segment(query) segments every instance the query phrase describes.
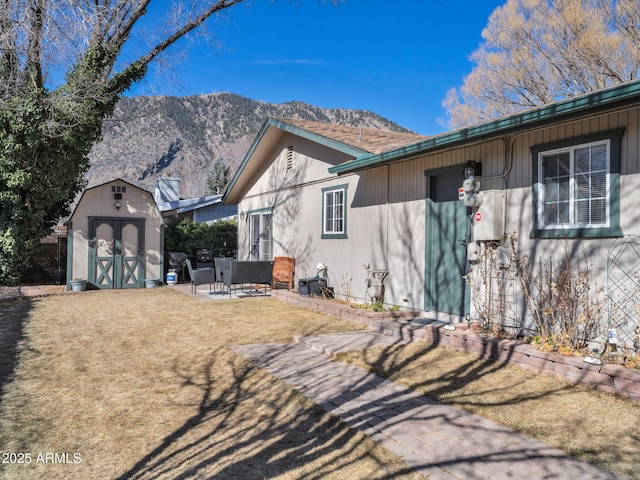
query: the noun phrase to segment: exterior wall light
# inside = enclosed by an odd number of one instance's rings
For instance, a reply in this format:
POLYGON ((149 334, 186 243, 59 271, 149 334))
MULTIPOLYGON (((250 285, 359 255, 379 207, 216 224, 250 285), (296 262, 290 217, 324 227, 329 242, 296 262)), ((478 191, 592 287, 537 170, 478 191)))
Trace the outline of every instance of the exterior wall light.
POLYGON ((122 204, 121 202, 122 198, 122 193, 121 193, 117 192, 119 193, 114 193, 114 197, 115 201, 114 204, 117 210, 119 210, 122 204))
POLYGON ((464 178, 463 185, 464 195, 463 199, 465 206, 473 208, 479 208, 482 203, 482 198, 480 194, 480 182, 475 178, 481 176, 481 163, 469 160, 463 165, 463 174, 464 178))
POLYGON ((470 160, 464 164, 463 169, 463 178, 468 179, 481 176, 482 172, 482 163, 470 160))

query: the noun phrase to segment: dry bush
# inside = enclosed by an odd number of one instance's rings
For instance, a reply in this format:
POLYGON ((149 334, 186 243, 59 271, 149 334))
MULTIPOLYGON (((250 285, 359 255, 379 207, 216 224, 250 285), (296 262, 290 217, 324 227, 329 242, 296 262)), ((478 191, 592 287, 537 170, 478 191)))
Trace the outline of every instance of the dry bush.
POLYGON ((587 347, 588 343, 602 333, 603 321, 606 309, 606 298, 604 289, 593 282, 589 273, 588 262, 584 253, 581 260, 570 255, 566 244, 564 258, 556 264, 552 258, 540 259, 535 273, 529 262, 529 257, 520 253, 517 247, 517 236, 514 232, 501 246, 487 246, 478 264, 476 275, 467 277, 469 283, 474 290, 474 308, 483 331, 498 336, 512 337, 521 333, 524 325, 524 315, 519 315, 516 297, 520 295, 526 306, 526 312, 532 320, 535 328, 533 333, 535 341, 541 348, 567 353, 581 350, 587 347))
POLYGON ((526 301, 528 312, 535 321, 537 332, 536 341, 540 344, 562 352, 579 351, 587 347, 589 341, 595 338, 601 333, 606 306, 606 300, 604 288, 594 284, 589 273, 588 262, 584 253, 582 261, 572 258, 565 244, 565 255, 559 265, 555 265, 552 259, 546 260, 540 259, 537 273, 533 274, 528 267, 528 257, 519 253, 517 249, 517 238, 514 233, 509 240, 513 262, 520 287, 526 301))

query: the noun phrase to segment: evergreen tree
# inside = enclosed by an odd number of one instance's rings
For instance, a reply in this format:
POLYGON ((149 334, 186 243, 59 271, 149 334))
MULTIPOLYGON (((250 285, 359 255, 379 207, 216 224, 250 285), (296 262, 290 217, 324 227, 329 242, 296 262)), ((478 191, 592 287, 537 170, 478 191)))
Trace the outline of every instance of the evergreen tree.
POLYGON ((230 179, 230 167, 225 162, 223 158, 219 157, 214 163, 212 171, 209 174, 207 180, 207 195, 214 195, 223 194, 230 179))

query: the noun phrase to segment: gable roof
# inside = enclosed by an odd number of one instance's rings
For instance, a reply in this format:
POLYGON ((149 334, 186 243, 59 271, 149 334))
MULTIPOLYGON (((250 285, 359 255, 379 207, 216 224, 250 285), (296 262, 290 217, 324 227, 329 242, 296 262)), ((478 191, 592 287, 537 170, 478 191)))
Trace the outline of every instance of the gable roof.
POLYGON ((579 96, 573 97, 496 119, 491 121, 429 137, 425 137, 414 134, 398 133, 328 124, 310 121, 268 117, 232 180, 223 199, 225 203, 229 197, 237 203, 240 193, 233 187, 246 184, 257 171, 260 163, 259 154, 274 146, 284 132, 289 132, 347 154, 354 159, 328 169, 329 173, 341 175, 377 167, 417 155, 421 155, 482 141, 562 121, 568 121, 633 105, 640 105, 640 79, 579 96))
POLYGON ((344 174, 375 167, 414 156, 485 140, 559 121, 566 121, 640 103, 640 81, 633 81, 582 95, 570 98, 503 117, 484 123, 434 136, 410 145, 383 152, 362 155, 354 160, 329 168, 329 173, 344 174))
POLYGON ((414 143, 427 138, 423 136, 411 133, 404 133, 324 123, 320 122, 272 117, 268 117, 265 121, 240 165, 230 182, 223 198, 223 203, 236 203, 239 199, 239 190, 247 184, 260 167, 264 156, 274 148, 276 144, 285 133, 290 133, 343 153, 355 159, 359 157, 378 153, 414 143))
POLYGON ((427 137, 413 133, 395 132, 384 130, 324 123, 314 121, 279 118, 273 119, 309 132, 356 148, 372 154, 378 153, 418 142, 427 138, 427 137))
POLYGON ((78 207, 82 201, 86 193, 92 190, 104 187, 108 185, 118 183, 138 190, 151 196, 151 199, 156 207, 157 209, 157 205, 155 201, 151 192, 143 188, 125 180, 121 178, 114 178, 114 179, 94 186, 85 188, 82 192, 80 196, 74 206, 69 217, 65 220, 65 224, 72 220, 75 214, 78 207))

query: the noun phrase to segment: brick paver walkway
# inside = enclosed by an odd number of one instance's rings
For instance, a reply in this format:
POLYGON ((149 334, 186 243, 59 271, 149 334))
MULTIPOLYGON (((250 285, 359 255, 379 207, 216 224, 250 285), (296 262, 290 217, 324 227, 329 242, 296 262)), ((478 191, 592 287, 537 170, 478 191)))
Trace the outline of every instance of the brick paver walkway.
POLYGON ((615 479, 623 478, 600 468, 573 458, 562 452, 482 418, 441 403, 353 366, 333 361, 321 351, 327 353, 399 341, 390 337, 369 332, 348 332, 344 333, 303 337, 295 344, 259 344, 234 347, 235 350, 259 366, 298 390, 326 410, 342 418, 348 425, 365 433, 386 448, 402 456, 411 467, 434 480, 447 479, 560 479, 564 480, 615 479))

